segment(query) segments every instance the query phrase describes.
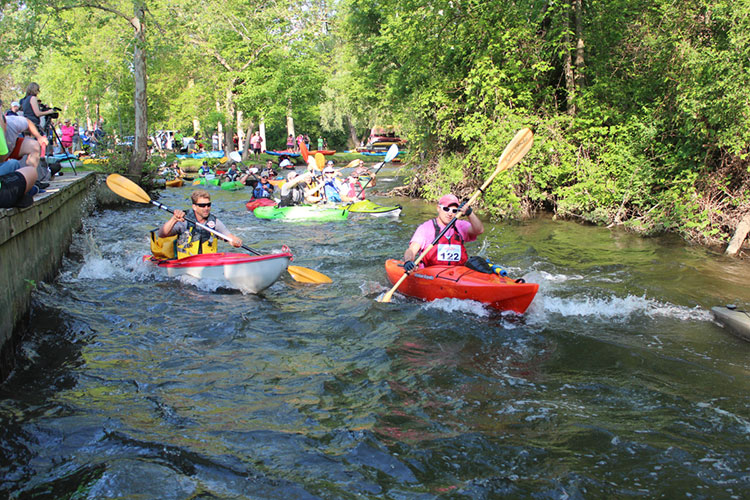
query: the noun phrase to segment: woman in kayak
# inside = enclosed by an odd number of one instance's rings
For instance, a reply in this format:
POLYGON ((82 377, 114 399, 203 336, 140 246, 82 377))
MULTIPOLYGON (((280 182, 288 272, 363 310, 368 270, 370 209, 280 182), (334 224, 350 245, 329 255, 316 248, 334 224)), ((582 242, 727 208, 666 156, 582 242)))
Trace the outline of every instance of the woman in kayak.
POLYGON ((230 233, 224 224, 211 213, 211 203, 210 194, 203 190, 196 190, 191 194, 192 208, 191 212, 187 214, 183 211, 178 209, 174 211, 173 216, 160 228, 158 236, 163 238, 175 235, 179 235, 177 243, 178 255, 183 256, 217 252, 217 240, 212 233, 193 224, 188 221, 196 221, 226 236, 233 247, 242 247, 242 240, 230 233))
POLYGON ((463 265, 468 259, 468 254, 464 246, 464 242, 475 241, 484 230, 483 224, 470 207, 461 208, 457 197, 449 193, 440 198, 437 207, 437 217, 422 224, 418 227, 411 239, 408 247, 404 254, 404 270, 409 274, 415 267, 413 260, 426 248, 431 244, 442 229, 461 212, 469 220, 457 220, 454 226, 446 232, 420 262, 426 267, 434 265, 463 265))

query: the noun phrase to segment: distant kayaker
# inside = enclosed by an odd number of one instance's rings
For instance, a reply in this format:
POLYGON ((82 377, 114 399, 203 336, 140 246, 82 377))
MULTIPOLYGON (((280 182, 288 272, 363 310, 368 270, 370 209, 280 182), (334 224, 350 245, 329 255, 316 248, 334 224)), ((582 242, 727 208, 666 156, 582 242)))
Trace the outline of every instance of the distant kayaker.
POLYGON ((253 197, 257 199, 260 198, 271 198, 274 190, 274 186, 269 181, 269 172, 265 170, 260 174, 260 180, 257 184, 253 191, 253 197))
POLYGON ((319 197, 313 196, 307 183, 312 179, 312 175, 309 171, 299 175, 295 172, 289 172, 287 176, 287 181, 281 186, 281 200, 279 204, 282 207, 299 205, 303 203, 314 203, 319 201, 319 197))
POLYGON ((465 242, 475 241, 484 230, 483 224, 470 207, 459 208, 460 204, 458 198, 452 194, 448 194, 439 199, 437 207, 437 217, 422 224, 418 227, 411 239, 408 247, 404 254, 404 270, 409 274, 415 267, 413 260, 419 256, 434 240, 439 232, 454 219, 459 211, 466 216, 468 220, 457 220, 454 226, 446 232, 432 249, 426 255, 421 262, 425 267, 436 265, 463 265, 468 259, 468 254, 464 246, 465 242))
POLYGON ((236 163, 232 162, 228 170, 223 174, 221 178, 222 182, 233 182, 239 179, 241 173, 237 169, 236 163))
POLYGON ((217 252, 217 238, 211 233, 188 222, 188 219, 204 225, 226 236, 233 247, 242 247, 242 240, 230 233, 224 224, 211 213, 211 201, 210 194, 203 190, 195 190, 191 195, 192 209, 188 214, 180 209, 175 210, 173 216, 159 229, 159 237, 165 237, 179 235, 177 242, 178 253, 192 255, 217 252))
POLYGON ((213 173, 205 159, 202 163, 201 167, 199 167, 198 173, 200 177, 205 177, 211 175, 212 177, 213 173))
POLYGON ((324 195, 326 200, 331 203, 338 203, 355 201, 354 197, 349 197, 347 187, 335 176, 340 175, 333 167, 333 162, 329 160, 323 171, 324 179, 324 195))

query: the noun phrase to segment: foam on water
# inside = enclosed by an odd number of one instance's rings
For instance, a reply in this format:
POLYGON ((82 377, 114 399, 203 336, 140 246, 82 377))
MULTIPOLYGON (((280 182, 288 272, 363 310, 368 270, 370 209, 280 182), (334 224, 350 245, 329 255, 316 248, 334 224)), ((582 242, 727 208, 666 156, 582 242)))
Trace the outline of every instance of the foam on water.
POLYGON ((480 302, 471 300, 450 298, 445 299, 438 299, 430 302, 426 302, 422 307, 427 310, 436 309, 451 313, 454 312, 460 312, 486 318, 490 313, 488 308, 480 302))
POLYGON ((642 296, 629 295, 625 297, 610 296, 610 297, 597 298, 584 295, 573 297, 556 297, 539 293, 535 299, 528 311, 531 316, 546 316, 550 314, 557 314, 567 317, 588 317, 624 321, 628 320, 632 315, 643 315, 653 318, 663 317, 676 319, 684 321, 711 321, 711 316, 709 311, 697 307, 691 308, 662 302, 642 296))

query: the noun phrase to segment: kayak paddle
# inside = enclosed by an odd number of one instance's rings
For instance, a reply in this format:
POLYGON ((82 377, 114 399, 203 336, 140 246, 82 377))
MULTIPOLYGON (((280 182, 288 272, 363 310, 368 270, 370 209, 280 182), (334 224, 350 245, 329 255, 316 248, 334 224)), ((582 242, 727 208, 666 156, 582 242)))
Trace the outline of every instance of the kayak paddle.
POLYGON ((314 156, 315 162, 319 170, 323 170, 323 169, 325 165, 325 158, 323 154, 318 152, 314 156))
MULTIPOLYGON (((141 203, 152 204, 170 213, 175 214, 172 209, 150 198, 148 194, 139 186, 129 179, 118 174, 110 174, 106 180, 107 186, 116 194, 131 201, 141 203)), ((288 266, 287 270, 292 277, 297 281, 307 283, 332 283, 332 279, 321 273, 311 269, 299 266, 288 266)), ((185 220, 189 223, 193 224, 205 230, 226 241, 230 241, 227 236, 196 221, 185 220)), ((245 245, 240 247, 256 255, 263 255, 262 253, 245 245)))
POLYGON ((385 157, 383 162, 376 166, 375 170, 366 183, 355 196, 355 199, 357 199, 370 183, 374 178, 374 177, 385 164, 393 160, 398 154, 399 150, 396 144, 392 144, 388 150, 385 157))
MULTIPOLYGON (((533 143, 533 133, 530 129, 526 128, 519 131, 512 140, 506 147, 502 154, 494 171, 485 182, 464 205, 464 207, 470 207, 476 200, 486 189, 498 174, 507 169, 517 164, 524 157, 531 147, 533 143)), ((437 243, 447 230, 454 226, 462 212, 459 212, 439 233, 430 245, 429 244, 414 261, 415 269, 427 254, 437 243)), ((388 292, 376 300, 380 302, 390 302, 393 294, 409 274, 405 272, 388 292)))
POLYGON ((309 153, 309 152, 305 143, 303 140, 300 140, 299 143, 300 152, 305 163, 308 163, 309 153))

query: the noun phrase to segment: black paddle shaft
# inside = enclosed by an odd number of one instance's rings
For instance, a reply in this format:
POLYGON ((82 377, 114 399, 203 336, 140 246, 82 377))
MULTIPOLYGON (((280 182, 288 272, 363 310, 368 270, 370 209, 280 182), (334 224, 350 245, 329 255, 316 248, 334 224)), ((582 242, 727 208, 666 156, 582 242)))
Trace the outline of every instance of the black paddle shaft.
POLYGON ((377 167, 375 171, 370 177, 367 182, 360 190, 355 196, 356 200, 372 181, 374 177, 385 164, 387 162, 381 162, 379 166, 377 167))

